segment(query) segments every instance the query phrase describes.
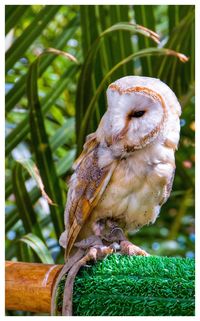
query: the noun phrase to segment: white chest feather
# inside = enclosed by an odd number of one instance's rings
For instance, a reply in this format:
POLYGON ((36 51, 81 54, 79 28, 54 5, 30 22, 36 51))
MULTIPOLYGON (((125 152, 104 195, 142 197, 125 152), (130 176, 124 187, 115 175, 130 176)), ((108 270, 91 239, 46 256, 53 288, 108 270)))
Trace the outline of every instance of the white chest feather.
POLYGON ((135 230, 144 225, 155 221, 159 213, 161 204, 166 195, 166 190, 167 186, 170 182, 173 175, 174 167, 174 151, 159 144, 154 146, 149 150, 147 149, 135 152, 132 156, 120 161, 113 175, 111 180, 104 193, 101 200, 95 209, 93 214, 93 218, 101 216, 102 218, 111 217, 122 222, 122 225, 128 230, 135 230))

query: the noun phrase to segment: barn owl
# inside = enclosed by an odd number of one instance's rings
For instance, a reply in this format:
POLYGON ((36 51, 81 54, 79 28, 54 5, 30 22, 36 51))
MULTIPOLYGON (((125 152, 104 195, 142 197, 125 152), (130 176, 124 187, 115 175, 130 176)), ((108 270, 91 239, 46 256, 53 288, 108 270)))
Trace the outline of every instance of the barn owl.
MULTIPOLYGON (((148 224, 154 223, 159 214, 161 207, 169 197, 173 181, 175 169, 175 151, 179 143, 180 125, 179 119, 181 112, 181 107, 175 95, 167 85, 158 79, 146 77, 128 76, 120 79, 109 85, 107 92, 107 110, 101 120, 96 132, 89 135, 86 140, 83 151, 73 166, 74 172, 70 181, 67 204, 65 212, 65 229, 60 238, 60 243, 65 249, 65 254, 67 269, 72 271, 71 276, 76 274, 80 266, 84 264, 91 258, 98 258, 117 250, 127 254, 142 255, 148 255, 145 251, 128 241, 126 236, 127 232, 135 231, 148 224), (76 257, 75 261, 70 258, 74 256, 76 257)), ((63 313, 68 315, 71 313, 69 287, 73 282, 69 281, 65 291, 63 313)))

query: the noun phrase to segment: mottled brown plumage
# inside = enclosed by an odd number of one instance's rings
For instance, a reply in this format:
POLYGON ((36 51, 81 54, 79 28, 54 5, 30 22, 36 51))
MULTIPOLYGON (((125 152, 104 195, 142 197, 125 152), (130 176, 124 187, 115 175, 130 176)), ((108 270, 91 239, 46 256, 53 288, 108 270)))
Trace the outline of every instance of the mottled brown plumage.
MULTIPOLYGON (((67 242, 65 246, 66 252, 65 257, 67 258, 79 234, 81 229, 86 222, 93 209, 96 205, 101 197, 105 189, 114 169, 117 164, 111 164, 101 169, 98 164, 98 144, 95 138, 93 140, 86 143, 84 153, 83 151, 84 157, 81 153, 80 159, 77 163, 75 171, 76 173, 76 184, 73 189, 74 194, 72 200, 69 194, 69 201, 66 212, 70 206, 69 212, 68 235, 66 240, 67 242)), ((72 179, 72 186, 73 184, 73 177, 72 179)))

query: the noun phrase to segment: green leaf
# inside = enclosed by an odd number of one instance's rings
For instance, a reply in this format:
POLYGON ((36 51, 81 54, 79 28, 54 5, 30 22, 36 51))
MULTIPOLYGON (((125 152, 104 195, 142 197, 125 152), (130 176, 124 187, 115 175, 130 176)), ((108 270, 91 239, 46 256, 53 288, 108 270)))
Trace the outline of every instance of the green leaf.
POLYGON ((6 61, 5 66, 6 74, 10 68, 11 69, 16 62, 22 57, 23 57, 24 53, 27 49, 32 43, 41 33, 45 26, 50 23, 51 20, 60 8, 62 6, 45 6, 37 15, 34 20, 27 28, 22 34, 20 37, 18 37, 11 47, 10 47, 6 53, 6 61))
POLYGON ((48 249, 42 240, 37 236, 32 233, 30 233, 20 238, 20 241, 25 243, 29 246, 31 247, 31 248, 36 254, 40 260, 42 264, 54 264, 53 258, 52 257, 48 249))
POLYGON ((6 233, 10 231, 8 230, 11 230, 15 224, 19 221, 20 217, 18 212, 17 211, 17 207, 15 206, 14 205, 10 211, 9 212, 6 208, 5 223, 5 231, 6 233))
POLYGON ((191 57, 187 65, 184 66, 175 59, 168 61, 167 57, 162 60, 158 59, 154 71, 154 75, 162 80, 167 83, 174 92, 179 96, 183 95, 188 88, 189 83, 194 82, 194 61, 193 63, 194 55, 194 39, 190 36, 195 33, 192 29, 194 25, 194 13, 192 8, 185 17, 176 25, 175 29, 173 29, 172 34, 167 42, 166 47, 183 53, 191 57), (189 78, 191 74, 193 79, 189 78))
POLYGON ((59 176, 61 176, 67 172, 72 166, 73 163, 75 159, 76 151, 75 149, 71 149, 71 150, 67 152, 65 156, 58 161, 57 166, 57 172, 59 176))
MULTIPOLYGON (((21 205, 18 209, 18 206, 13 205, 6 213, 5 226, 6 233, 18 222, 21 217, 20 214, 22 213, 21 210, 21 205)), ((33 209, 33 204, 35 204, 35 203, 41 195, 38 188, 36 187, 34 187, 28 194, 28 195, 30 199, 31 206, 33 209)), ((26 215, 28 215, 30 215, 30 213, 28 212, 29 207, 25 216, 24 214, 23 216, 25 221, 26 220, 26 215)), ((25 200, 22 193, 21 200, 24 204, 25 200)), ((27 220, 28 224, 30 220, 28 218, 27 220)), ((28 229, 27 231, 25 228, 26 232, 27 232, 31 231, 28 229)), ((27 173, 27 175, 28 175, 27 171, 26 170, 25 174, 27 173)), ((12 185, 12 187, 14 191, 14 187, 12 185)), ((25 222, 23 225, 24 225, 27 223, 25 222)))
MULTIPOLYGON (((67 152, 65 156, 58 160, 56 164, 56 170, 59 177, 63 175, 71 168, 73 163, 75 159, 76 151, 75 149, 72 149, 67 152)), ((16 206, 12 206, 12 207, 6 214, 5 227, 6 233, 16 224, 20 217, 18 208, 16 206)), ((41 195, 38 188, 36 187, 35 187, 30 191, 29 196, 32 207, 41 195)), ((9 196, 13 189, 13 185, 11 180, 10 184, 8 184, 9 194, 9 196)), ((27 170, 24 174, 24 179, 28 179, 28 173, 27 170)))
MULTIPOLYGON (((154 10, 155 6, 149 5, 148 6, 144 5, 136 5, 138 6, 134 6, 134 10, 136 22, 138 24, 146 27, 152 30, 155 30, 155 23, 154 10)), ((145 57, 141 59, 142 70, 142 74, 147 76, 152 76, 153 74, 153 61, 152 57, 145 57)), ((139 37, 138 40, 138 45, 139 49, 148 48, 152 46, 150 41, 151 40, 146 37, 139 37)), ((152 45, 156 46, 156 43, 152 45)))
POLYGON ((169 28, 168 26, 169 30, 169 34, 172 34, 173 30, 175 27, 179 22, 180 21, 179 16, 179 5, 173 5, 175 6, 168 5, 168 10, 169 24, 168 22, 169 28))
POLYGON ((12 14, 13 14, 17 7, 17 5, 6 5, 5 8, 5 20, 9 19, 12 14))
POLYGON ((35 262, 35 258, 36 260, 37 258, 36 254, 34 258, 34 255, 32 254, 34 254, 30 246, 27 246, 27 244, 23 242, 19 242, 19 248, 20 252, 19 257, 20 257, 20 261, 25 262, 35 262))
MULTIPOLYGON (((105 71, 110 69, 114 62, 113 60, 115 56, 113 53, 112 42, 113 37, 108 37, 104 39, 101 46, 101 54, 105 71)), ((113 6, 103 6, 100 5, 96 6, 97 15, 97 19, 99 19, 100 23, 99 29, 101 33, 111 25, 111 18, 109 13, 112 9, 113 6)), ((126 19, 122 20, 125 21, 126 21, 126 19)))
MULTIPOLYGON (((80 9, 81 17, 82 41, 83 53, 84 57, 86 57, 91 46, 94 41, 99 35, 98 24, 96 24, 97 17, 96 14, 96 7, 94 6, 81 6, 80 9)), ((101 60, 101 56, 99 52, 98 52, 96 56, 96 64, 94 65, 94 69, 91 82, 91 87, 90 84, 87 88, 87 95, 85 95, 85 101, 86 105, 89 100, 91 95, 95 92, 96 88, 96 86, 100 80, 103 76, 103 61, 101 60)), ((93 120, 92 128, 96 126, 100 119, 99 109, 96 109, 96 116, 93 120)), ((101 97, 101 99, 105 99, 103 98, 101 97)), ((79 115, 76 116, 79 117, 79 115)))
POLYGON ((86 5, 88 6, 80 6, 81 20, 81 25, 83 41, 82 42, 83 54, 85 58, 91 45, 97 37, 98 35, 97 25, 95 19, 96 21, 95 10, 95 6, 90 6, 86 5))
MULTIPOLYGON (((66 71, 56 83, 53 87, 51 91, 43 98, 41 102, 42 108, 42 112, 44 116, 50 109, 55 102, 58 97, 62 94, 66 87, 77 72, 79 68, 79 66, 69 66, 66 71)), ((5 142, 5 154, 8 155, 17 145, 19 143, 28 135, 30 129, 28 121, 29 116, 27 115, 22 122, 20 122, 15 129, 12 130, 7 136, 5 142)))
POLYGON ((52 150, 56 150, 59 147, 65 144, 70 144, 71 140, 74 138, 75 126, 75 120, 74 118, 70 118, 66 120, 62 127, 61 127, 55 132, 54 136, 50 139, 50 143, 52 150))
MULTIPOLYGON (((59 177, 63 175, 71 168, 75 158, 76 153, 76 149, 72 149, 67 152, 65 156, 58 160, 56 164, 56 170, 59 177)), ((15 206, 11 206, 13 207, 6 213, 5 227, 6 233, 16 224, 20 217, 19 213, 20 210, 21 209, 15 206)), ((36 187, 35 187, 30 191, 29 196, 31 204, 32 207, 41 195, 38 188, 36 187)), ((11 180, 6 186, 8 190, 8 195, 10 195, 13 189, 13 185, 11 180)), ((24 180, 28 178, 28 172, 26 171, 23 176, 24 176, 24 180)), ((53 144, 53 140, 52 138, 52 142, 53 144)))
POLYGON ((22 159, 17 161, 20 163, 24 168, 26 168, 30 175, 35 181, 36 182, 38 187, 40 190, 42 195, 50 205, 55 205, 51 199, 49 197, 45 191, 43 183, 41 178, 40 175, 39 171, 37 167, 31 159, 22 159))
POLYGON ((29 5, 20 5, 16 6, 6 6, 6 12, 5 29, 5 34, 7 34, 11 29, 15 27, 18 22, 19 21, 20 21, 23 16, 30 7, 29 5), (8 7, 14 7, 13 10, 12 9, 9 13, 8 7))
MULTIPOLYGON (((67 119, 63 126, 56 131, 54 135, 50 138, 50 143, 52 151, 56 151, 58 147, 59 147, 65 144, 69 144, 73 141, 75 140, 75 123, 74 118, 70 118, 68 119, 67 119)), ((12 181, 10 176, 6 177, 5 196, 7 199, 8 197, 12 192, 12 181)), ((29 125, 28 123, 24 121, 24 127, 27 128, 27 132, 29 129, 29 125)), ((28 178, 28 173, 26 172, 24 176, 26 180, 27 176, 28 178)), ((45 109, 44 111, 46 105, 44 105, 42 109, 45 113, 45 109)), ((19 128, 23 133, 23 127, 21 126, 19 128)), ((18 132, 20 137, 20 132, 16 130, 16 135, 18 135, 18 132)), ((59 174, 59 169, 56 170, 59 176, 63 174, 59 174)), ((14 142, 16 142, 14 136, 15 135, 12 135, 14 142)), ((66 166, 67 170, 69 169, 68 165, 67 167, 66 166)), ((49 101, 49 105, 51 101, 52 100, 49 101)), ((7 144, 7 139, 6 142, 7 144)), ((62 158, 61 161, 62 163, 62 158)))
MULTIPOLYGON (((10 90, 6 95, 6 112, 8 113, 16 104, 24 94, 26 89, 26 79, 27 75, 23 75, 10 90)), ((72 37, 77 29, 78 25, 77 26, 78 17, 76 17, 64 26, 64 31, 59 35, 57 37, 53 43, 52 42, 52 47, 60 50, 65 46, 67 41, 72 37)), ((57 56, 51 55, 47 55, 49 56, 44 57, 40 65, 39 72, 40 77, 43 73, 49 66, 56 57, 57 56)))
POLYGON ((16 200, 17 208, 18 206, 19 215, 22 220, 24 228, 26 232, 26 233, 33 232, 39 236, 39 237, 43 238, 41 230, 37 220, 37 216, 32 205, 29 195, 26 189, 25 183, 23 175, 23 166, 19 163, 15 163, 15 165, 13 171, 13 189, 16 200))
MULTIPOLYGON (((49 53, 58 55, 61 54, 60 50, 50 50, 50 52, 47 50, 37 58, 31 65, 28 73, 27 80, 27 93, 30 111, 30 129, 32 142, 38 168, 39 168, 41 177, 48 195, 58 206, 56 207, 50 206, 50 210, 57 238, 59 237, 63 230, 63 220, 64 206, 62 196, 62 192, 60 186, 60 182, 56 171, 51 149, 46 131, 45 129, 43 116, 38 96, 37 80, 38 76, 38 64, 42 56, 49 53)), ((65 55, 68 59, 72 59, 67 53, 62 53, 62 55, 65 55)))
MULTIPOLYGON (((125 32, 120 31, 118 32, 111 35, 113 36, 108 37, 109 44, 110 48, 108 46, 106 49, 107 54, 111 49, 112 57, 112 66, 111 63, 108 70, 121 60, 133 52, 132 43, 131 38, 129 33, 125 33, 125 32), (115 49, 118 48, 118 50, 115 49)), ((112 6, 108 6, 108 13, 110 20, 109 26, 111 26, 121 22, 126 21, 126 23, 130 23, 129 14, 129 6, 125 5, 116 5, 112 6)), ((111 78, 111 82, 112 80, 120 78, 122 74, 126 75, 131 74, 133 74, 133 66, 131 62, 125 65, 124 65, 115 72, 111 78)), ((106 40, 105 38, 104 41, 106 40)))

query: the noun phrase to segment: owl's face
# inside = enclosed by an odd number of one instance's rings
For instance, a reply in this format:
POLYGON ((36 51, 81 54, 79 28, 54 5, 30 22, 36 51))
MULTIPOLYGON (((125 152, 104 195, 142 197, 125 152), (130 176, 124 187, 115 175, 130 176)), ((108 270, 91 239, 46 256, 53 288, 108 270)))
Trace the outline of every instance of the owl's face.
MULTIPOLYGON (((129 76, 119 79, 108 87, 107 93, 108 109, 104 117, 103 124, 106 141, 111 144, 121 142, 126 149, 133 150, 142 148, 154 140, 161 132, 169 118, 170 108, 166 100, 166 99, 170 98, 172 92, 169 87, 157 79, 142 77, 129 76), (165 95, 169 97, 165 99, 165 95)), ((180 112, 180 110, 174 110, 176 114, 180 112)), ((176 99, 177 104, 176 109, 180 107, 176 99)))
POLYGON ((128 146, 134 147, 136 149, 140 148, 145 145, 151 140, 152 141, 162 127, 166 118, 166 108, 160 96, 144 87, 136 88, 138 87, 132 88, 128 92, 120 93, 115 86, 110 86, 108 93, 108 111, 112 135, 114 140, 124 140, 128 146))

